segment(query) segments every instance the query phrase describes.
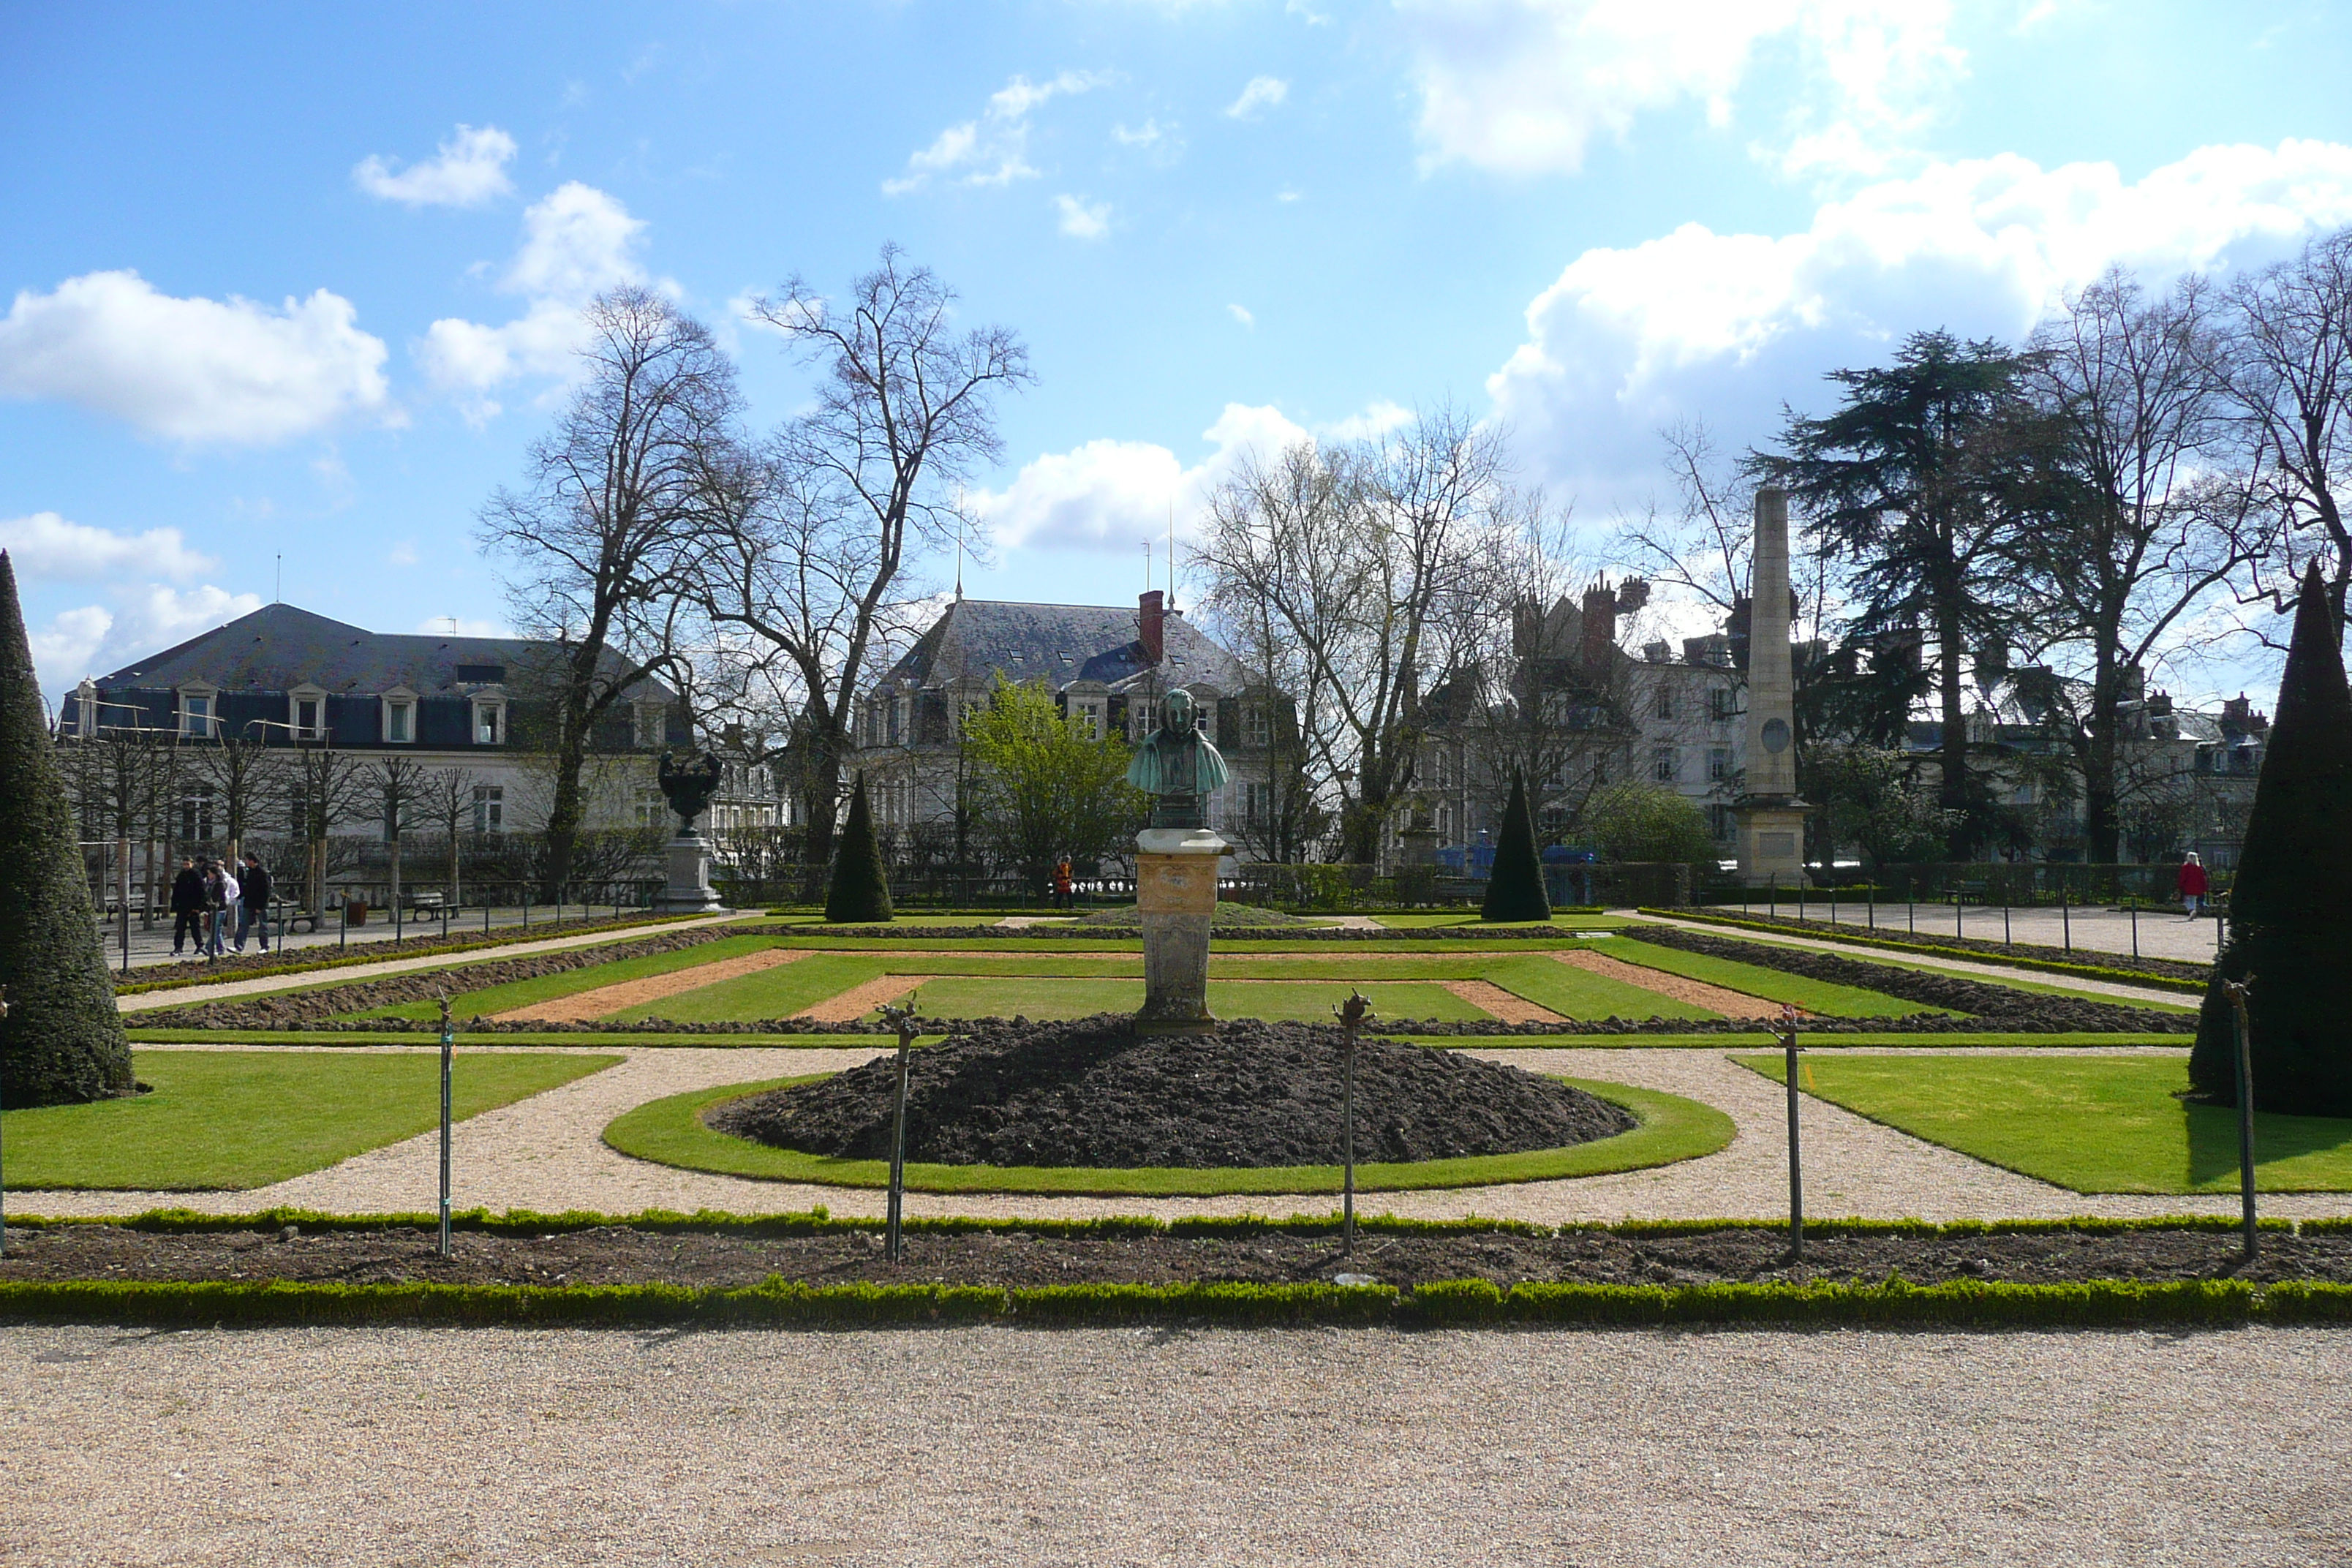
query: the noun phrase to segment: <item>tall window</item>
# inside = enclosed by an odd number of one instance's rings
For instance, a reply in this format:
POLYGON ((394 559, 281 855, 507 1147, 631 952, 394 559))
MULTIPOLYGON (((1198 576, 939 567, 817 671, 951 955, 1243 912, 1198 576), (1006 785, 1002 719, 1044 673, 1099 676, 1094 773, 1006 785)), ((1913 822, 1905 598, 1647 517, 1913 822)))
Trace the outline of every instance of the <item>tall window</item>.
POLYGON ((1674 783, 1679 776, 1679 759, 1675 749, 1668 747, 1659 747, 1654 751, 1653 770, 1654 781, 1664 783, 1674 783))
POLYGON ((209 841, 214 836, 213 793, 209 786, 198 785, 189 791, 181 800, 178 837, 184 841, 209 841))
POLYGON ((1255 782, 1245 782, 1243 786, 1243 805, 1244 820, 1254 825, 1265 823, 1271 816, 1271 792, 1268 784, 1255 782))
POLYGON ((315 697, 299 697, 293 700, 293 737, 298 740, 316 740, 323 737, 322 700, 315 697))
POLYGON ((1712 805, 1707 809, 1710 836, 1717 841, 1728 841, 1735 836, 1735 820, 1732 807, 1721 805, 1712 805))
POLYGON ((664 708, 658 703, 641 702, 634 706, 634 744, 640 747, 659 746, 666 741, 666 716, 664 708))
POLYGON ((1270 745, 1270 707, 1265 701, 1251 701, 1244 705, 1242 717, 1242 738, 1244 746, 1264 749, 1270 745))
POLYGON ((1099 742, 1103 734, 1103 706, 1100 699, 1086 699, 1074 703, 1073 715, 1080 733, 1087 740, 1099 742))
POLYGON ((494 745, 503 743, 505 730, 504 703, 477 700, 474 706, 474 737, 477 744, 494 745))
POLYGON ((478 835, 503 832, 503 788, 498 785, 476 785, 472 791, 473 800, 474 829, 478 835))
POLYGON ((1728 748, 1709 748, 1707 754, 1707 777, 1710 782, 1719 783, 1728 778, 1731 773, 1731 753, 1728 748))
POLYGON ((415 703, 404 700, 385 700, 383 706, 383 741, 389 743, 411 743, 415 738, 415 703))
POLYGON ((1658 721, 1672 721, 1675 717, 1675 695, 1671 688, 1662 684, 1655 692, 1654 713, 1658 721))
POLYGON ((209 739, 213 735, 214 699, 208 695, 187 694, 183 697, 182 735, 192 738, 209 739))
POLYGON ((1709 690, 1710 718, 1718 722, 1738 717, 1736 692, 1728 687, 1716 687, 1709 690))
POLYGON ((1129 699, 1128 709, 1129 736, 1130 742, 1139 742, 1156 731, 1160 726, 1158 700, 1138 697, 1129 699))

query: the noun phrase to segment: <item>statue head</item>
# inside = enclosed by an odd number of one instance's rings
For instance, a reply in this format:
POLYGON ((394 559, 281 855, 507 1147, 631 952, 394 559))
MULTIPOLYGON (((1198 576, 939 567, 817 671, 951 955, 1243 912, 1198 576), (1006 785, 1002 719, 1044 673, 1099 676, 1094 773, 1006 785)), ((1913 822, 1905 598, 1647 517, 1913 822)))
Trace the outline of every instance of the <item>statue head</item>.
POLYGON ((1170 692, 1166 700, 1163 729, 1172 733, 1185 733, 1192 730, 1194 722, 1193 703, 1189 691, 1180 688, 1170 692))

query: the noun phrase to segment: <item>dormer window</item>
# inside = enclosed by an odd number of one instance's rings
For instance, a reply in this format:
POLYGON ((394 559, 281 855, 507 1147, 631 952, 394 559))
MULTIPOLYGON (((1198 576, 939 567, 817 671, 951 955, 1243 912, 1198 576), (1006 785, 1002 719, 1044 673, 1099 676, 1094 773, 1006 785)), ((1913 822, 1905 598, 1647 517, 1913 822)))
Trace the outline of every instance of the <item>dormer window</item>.
POLYGON ((184 738, 209 740, 215 737, 217 714, 215 709, 216 689, 207 685, 180 689, 179 731, 184 738))
POLYGON ((380 739, 386 744, 413 744, 416 737, 416 701, 415 694, 403 689, 384 693, 381 700, 382 710, 380 739))
POLYGON ((476 694, 471 702, 472 719, 470 731, 474 744, 494 746, 505 744, 507 729, 506 702, 502 696, 492 694, 476 694))
POLYGON ((634 744, 639 747, 656 747, 666 743, 666 714, 664 707, 659 702, 642 701, 634 705, 634 744))
POLYGON ((320 688, 305 685, 295 687, 289 691, 288 722, 291 738, 297 742, 316 742, 327 738, 324 720, 326 693, 320 688))

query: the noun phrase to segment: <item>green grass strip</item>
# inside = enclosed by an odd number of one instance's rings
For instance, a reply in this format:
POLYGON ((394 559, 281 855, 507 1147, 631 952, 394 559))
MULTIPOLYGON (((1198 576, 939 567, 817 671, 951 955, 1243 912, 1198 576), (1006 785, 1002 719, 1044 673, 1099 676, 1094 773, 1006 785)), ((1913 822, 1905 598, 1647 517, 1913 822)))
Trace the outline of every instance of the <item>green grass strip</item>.
MULTIPOLYGON (((1660 1165, 1711 1153, 1728 1144, 1736 1128, 1727 1115, 1692 1099, 1620 1084, 1561 1079, 1632 1110, 1641 1125, 1617 1136, 1560 1149, 1411 1163, 1365 1163, 1356 1168, 1360 1191, 1399 1191, 1498 1184, 1595 1174, 1660 1165)), ((603 1141, 622 1153, 667 1165, 757 1179, 866 1188, 887 1186, 887 1162, 824 1156, 772 1147, 715 1131, 703 1123, 703 1112, 720 1102, 824 1077, 811 1075, 692 1090, 639 1106, 607 1125, 603 1141)), ((1103 1168, 962 1165, 912 1162, 905 1167, 908 1190, 938 1193, 1003 1192, 1139 1196, 1335 1193, 1344 1184, 1341 1166, 1103 1168)))
POLYGON ((750 1289, 702 1289, 654 1283, 614 1288, 259 1282, 67 1281, 0 1283, 0 1321, 60 1321, 148 1327, 412 1326, 630 1328, 656 1325, 858 1328, 1003 1322, 1043 1328, 1181 1322, 1256 1327, 1324 1325, 1444 1330, 1496 1327, 2108 1328, 2156 1325, 2219 1329, 2255 1323, 2352 1323, 2352 1287, 2305 1280, 2259 1288, 2233 1280, 2031 1284, 1961 1281, 1918 1287, 1895 1278, 1882 1284, 1736 1284, 1671 1287, 1526 1283, 1506 1289, 1484 1280, 1437 1282, 1412 1289, 1319 1283, 1063 1286, 1009 1290, 988 1287, 844 1285, 815 1287, 773 1279, 750 1289))

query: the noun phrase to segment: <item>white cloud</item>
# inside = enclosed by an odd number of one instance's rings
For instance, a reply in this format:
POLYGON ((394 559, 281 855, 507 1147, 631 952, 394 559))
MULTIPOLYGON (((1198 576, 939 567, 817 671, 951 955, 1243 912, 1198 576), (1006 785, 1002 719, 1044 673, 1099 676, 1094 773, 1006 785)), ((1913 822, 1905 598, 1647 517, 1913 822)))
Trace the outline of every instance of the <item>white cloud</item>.
POLYGON ((0 325, 0 395, 62 400, 122 419, 149 433, 188 443, 268 444, 323 428, 354 414, 389 415, 383 341, 357 329, 352 303, 322 289, 300 302, 289 297, 278 310, 233 295, 225 301, 163 295, 133 271, 114 269, 72 277, 47 294, 21 290, 0 325))
POLYGON ((584 331, 582 308, 599 291, 620 284, 647 281, 638 257, 646 226, 605 191, 570 181, 524 211, 522 242, 499 280, 501 290, 528 297, 523 315, 495 327, 453 317, 435 321, 415 353, 436 386, 467 395, 468 416, 483 420, 499 410, 487 394, 508 381, 525 376, 565 381, 577 369, 576 353, 584 331))
POLYGON ((1203 436, 1213 450, 1189 468, 1170 448, 1154 443, 1105 439, 1088 442, 1068 452, 1044 455, 1024 465, 1003 490, 971 492, 966 501, 1000 545, 1128 550, 1141 540, 1163 538, 1172 518, 1178 532, 1191 536, 1208 496, 1246 455, 1270 457, 1309 434, 1274 407, 1229 404, 1203 436))
POLYGON ((935 178, 972 186, 1001 185, 1039 174, 1026 160, 1029 121, 1034 111, 1056 96, 1082 93, 1107 83, 1110 77, 1100 73, 1066 71, 1040 85, 1018 75, 991 97, 981 117, 943 129, 929 145, 911 154, 902 175, 882 183, 883 193, 894 195, 921 190, 935 178))
POLYGON ((156 528, 133 535, 69 521, 54 510, 0 521, 0 548, 8 553, 19 577, 26 580, 99 581, 133 569, 183 581, 217 567, 218 562, 187 548, 177 528, 156 528))
POLYGON ((1255 328, 1255 314, 1241 304, 1230 302, 1226 308, 1230 315, 1240 324, 1246 328, 1255 328))
POLYGON ((1152 148, 1172 134, 1172 131, 1161 127, 1155 119, 1149 119, 1140 128, 1130 128, 1123 123, 1115 124, 1112 129, 1114 140, 1123 146, 1152 148))
POLYGON ((499 623, 490 620, 451 616, 434 616, 419 624, 415 628, 416 634, 471 637, 504 637, 512 634, 499 623))
POLYGON ((44 691, 68 691, 83 676, 102 672, 168 647, 231 619, 261 608, 257 595, 235 593, 209 584, 184 591, 163 584, 125 585, 112 594, 113 608, 93 604, 59 612, 31 637, 36 667, 44 691))
POLYGON ((1081 198, 1065 194, 1055 197, 1055 205, 1059 214, 1058 228, 1064 235, 1085 240, 1097 240, 1106 237, 1109 231, 1110 205, 1106 203, 1090 203, 1081 198))
POLYGON ((2268 259, 2312 230, 2352 223, 2352 146, 2291 140, 2276 147, 2210 146, 2127 184, 2111 163, 2073 163, 2048 170, 2016 155, 1934 164, 1913 177, 1881 182, 1819 207, 1808 229, 1785 235, 1718 234, 1694 223, 1636 247, 1587 250, 1528 306, 1528 339, 1487 383, 1497 409, 1550 479, 1569 481, 1589 502, 1622 495, 1649 471, 1657 427, 1677 418, 1703 415, 1732 450, 1773 436, 1782 399, 1806 410, 1827 405, 1818 376, 1833 367, 1880 363, 1904 333, 1941 325, 1965 335, 2020 336, 2061 296, 2118 261, 2159 280, 2175 273, 2268 259))
POLYGON ((416 565, 421 559, 413 540, 403 540, 395 542, 384 558, 388 564, 403 567, 416 565))
POLYGON ((1412 422, 1416 416, 1413 411, 1389 400, 1379 400, 1360 413, 1317 427, 1317 436, 1323 439, 1340 442, 1351 442, 1373 439, 1412 422))
POLYGON ((352 174, 356 185, 368 195, 414 206, 431 205, 474 206, 510 194, 514 188, 504 169, 519 150, 513 137, 495 127, 474 128, 460 123, 451 138, 440 143, 436 157, 397 173, 383 156, 372 154, 355 166, 352 174))
POLYGON ((1397 0, 1415 58, 1413 73, 1422 99, 1419 131, 1430 165, 1457 161, 1511 174, 1576 171, 1596 138, 1622 138, 1642 114, 1695 103, 1718 126, 1733 118, 1734 96, 1769 48, 1776 65, 1772 134, 1764 153, 1791 170, 1884 172, 1932 116, 1966 65, 1965 53, 1949 39, 1951 0, 1699 0, 1665 5, 1652 0, 1397 0))
POLYGON ((1223 111, 1228 118, 1253 118, 1262 110, 1279 106, 1286 100, 1288 89, 1286 80, 1261 74, 1250 79, 1234 102, 1223 111))

